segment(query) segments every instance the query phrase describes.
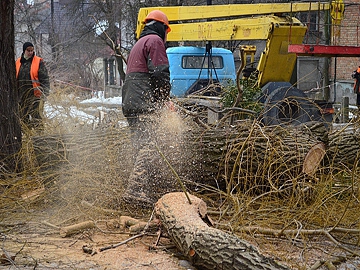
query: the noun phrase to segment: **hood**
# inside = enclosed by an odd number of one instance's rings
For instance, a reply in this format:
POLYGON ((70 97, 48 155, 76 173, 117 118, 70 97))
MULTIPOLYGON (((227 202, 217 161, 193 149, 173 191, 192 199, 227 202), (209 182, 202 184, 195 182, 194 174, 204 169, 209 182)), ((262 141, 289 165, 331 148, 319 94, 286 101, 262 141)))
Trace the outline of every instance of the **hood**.
POLYGON ((158 35, 159 36, 165 41, 166 30, 166 26, 161 22, 160 22, 153 20, 146 24, 143 30, 140 35, 140 39, 141 38, 147 35, 154 34, 158 35))

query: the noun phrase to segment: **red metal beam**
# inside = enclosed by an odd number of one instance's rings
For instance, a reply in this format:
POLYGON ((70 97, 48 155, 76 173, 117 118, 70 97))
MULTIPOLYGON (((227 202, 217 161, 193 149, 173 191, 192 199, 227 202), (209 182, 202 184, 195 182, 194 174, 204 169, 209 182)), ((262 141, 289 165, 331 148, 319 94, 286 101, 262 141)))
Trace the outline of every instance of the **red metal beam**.
POLYGON ((360 57, 360 47, 356 46, 344 46, 322 45, 314 45, 303 44, 299 45, 288 45, 288 52, 291 53, 295 53, 299 56, 308 56, 329 57, 360 57))

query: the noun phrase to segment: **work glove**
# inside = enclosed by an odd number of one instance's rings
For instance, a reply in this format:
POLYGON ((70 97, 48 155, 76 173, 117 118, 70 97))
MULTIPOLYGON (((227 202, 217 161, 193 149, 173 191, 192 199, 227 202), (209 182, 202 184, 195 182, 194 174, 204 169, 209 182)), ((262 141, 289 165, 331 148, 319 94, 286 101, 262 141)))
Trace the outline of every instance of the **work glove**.
POLYGON ((169 100, 165 102, 165 106, 168 110, 172 111, 176 111, 176 108, 174 103, 170 100, 169 100))

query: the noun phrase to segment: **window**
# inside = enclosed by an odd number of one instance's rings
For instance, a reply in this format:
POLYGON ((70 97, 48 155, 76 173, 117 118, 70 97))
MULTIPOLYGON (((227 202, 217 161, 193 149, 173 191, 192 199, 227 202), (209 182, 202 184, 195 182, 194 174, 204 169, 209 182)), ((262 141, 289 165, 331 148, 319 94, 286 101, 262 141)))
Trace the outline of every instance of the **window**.
POLYGON ((304 13, 300 14, 300 21, 308 26, 309 31, 312 32, 316 32, 319 30, 318 27, 318 17, 316 12, 307 12, 309 13, 304 13))
POLYGON ((223 60, 221 56, 213 56, 209 59, 205 56, 184 56, 182 59, 182 68, 187 69, 201 69, 201 68, 205 69, 209 68, 208 65, 208 60, 212 61, 210 68, 221 69, 223 68, 223 60), (201 67, 202 63, 204 65, 201 67))

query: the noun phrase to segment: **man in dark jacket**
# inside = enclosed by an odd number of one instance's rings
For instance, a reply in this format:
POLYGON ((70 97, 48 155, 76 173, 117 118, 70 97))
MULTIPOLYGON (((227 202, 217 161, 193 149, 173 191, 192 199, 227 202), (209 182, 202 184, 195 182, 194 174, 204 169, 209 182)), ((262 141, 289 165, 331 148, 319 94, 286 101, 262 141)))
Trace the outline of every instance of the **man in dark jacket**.
POLYGON ((122 90, 123 105, 122 109, 124 115, 128 121, 130 126, 137 123, 139 115, 146 114, 159 110, 169 98, 170 88, 170 79, 169 64, 165 49, 166 36, 170 29, 168 20, 165 14, 157 9, 148 14, 145 20, 146 24, 141 34, 139 39, 132 49, 128 58, 127 65, 127 69, 125 81, 122 90))
POLYGON ((19 109, 21 122, 25 124, 29 128, 39 128, 42 124, 43 102, 46 95, 48 95, 50 86, 48 72, 42 58, 35 55, 33 43, 28 42, 23 43, 23 54, 16 61, 16 74, 17 84, 20 95, 19 109))
POLYGON ((127 63, 127 70, 122 92, 122 111, 127 120, 132 132, 132 139, 135 151, 135 159, 134 170, 130 177, 127 189, 123 197, 130 201, 141 201, 151 204, 155 198, 151 195, 153 187, 156 183, 149 183, 149 177, 154 181, 154 165, 150 164, 155 162, 148 161, 152 158, 152 151, 156 148, 149 146, 153 141, 156 136, 155 128, 158 117, 157 116, 166 105, 170 103, 170 79, 169 62, 167 57, 165 44, 166 42, 167 33, 171 31, 167 16, 162 12, 158 10, 153 10, 145 19, 145 26, 138 40, 130 52, 127 63))

